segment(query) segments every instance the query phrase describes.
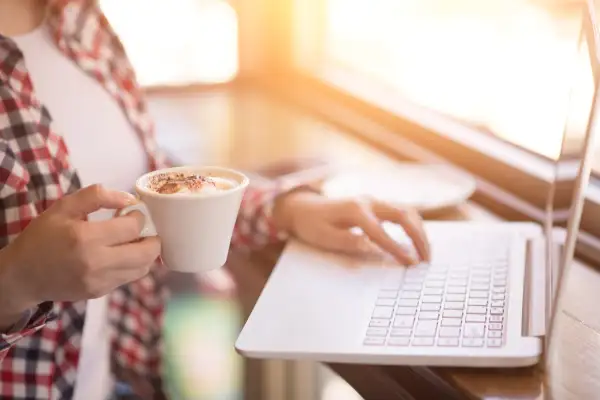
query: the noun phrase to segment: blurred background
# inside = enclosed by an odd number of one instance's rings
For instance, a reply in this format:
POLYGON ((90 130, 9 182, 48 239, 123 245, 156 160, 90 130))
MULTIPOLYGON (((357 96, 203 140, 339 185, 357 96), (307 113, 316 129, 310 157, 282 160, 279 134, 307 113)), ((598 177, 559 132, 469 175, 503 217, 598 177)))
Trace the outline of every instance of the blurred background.
MULTIPOLYGON (((218 163, 253 171, 276 162, 288 161, 290 154, 299 159, 322 160, 338 165, 360 162, 370 165, 399 159, 418 161, 417 154, 432 154, 476 176, 480 185, 474 199, 507 219, 539 220, 545 199, 540 190, 549 186, 551 161, 558 156, 567 115, 572 138, 581 137, 586 129, 593 84, 587 49, 580 44, 583 2, 574 0, 330 0, 100 0, 101 5, 122 40, 148 96, 161 143, 173 159, 182 163, 218 163)), ((212 399, 271 399, 269 393, 286 393, 286 399, 354 400, 361 397, 325 366, 245 362, 233 353, 233 344, 245 311, 234 296, 199 294, 196 285, 181 277, 173 282, 179 293, 170 306, 167 319, 170 386, 175 398, 212 399)), ((594 176, 583 220, 588 257, 598 257, 600 228, 592 223, 600 216, 600 185, 594 176)), ((594 171, 600 175, 600 147, 594 171)))

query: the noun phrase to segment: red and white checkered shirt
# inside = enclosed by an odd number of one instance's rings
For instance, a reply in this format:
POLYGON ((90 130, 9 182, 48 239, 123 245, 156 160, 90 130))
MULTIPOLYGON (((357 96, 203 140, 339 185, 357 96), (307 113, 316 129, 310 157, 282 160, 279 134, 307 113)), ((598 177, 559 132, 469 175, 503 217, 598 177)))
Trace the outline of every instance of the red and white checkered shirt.
MULTIPOLYGON (((21 53, 13 41, 0 35, 0 247, 4 247, 27 227, 28 223, 61 197, 80 188, 77 172, 70 163, 68 151, 60 132, 55 131, 50 113, 37 99, 21 53)), ((40 304, 24 331, 0 335, 0 399, 72 399, 85 320, 86 302, 68 302, 40 304)), ((123 48, 95 1, 87 0, 55 0, 50 2, 46 22, 50 27, 56 44, 62 52, 102 85, 120 106, 137 134, 148 156, 150 170, 165 167, 166 162, 157 145, 145 102, 123 48)), ((110 309, 112 333, 112 360, 115 374, 142 379, 136 387, 159 392, 161 367, 161 322, 166 292, 158 269, 145 278, 120 288, 110 295, 110 309)), ((280 189, 251 187, 247 191, 233 237, 233 245, 263 244, 276 238, 276 231, 270 222, 273 200, 280 189)))

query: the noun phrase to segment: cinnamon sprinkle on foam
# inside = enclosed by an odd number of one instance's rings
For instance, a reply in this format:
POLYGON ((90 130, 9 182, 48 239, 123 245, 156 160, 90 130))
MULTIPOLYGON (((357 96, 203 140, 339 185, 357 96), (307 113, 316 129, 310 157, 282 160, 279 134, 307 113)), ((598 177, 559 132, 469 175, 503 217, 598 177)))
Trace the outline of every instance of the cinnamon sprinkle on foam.
POLYGON ((216 188, 216 183, 209 178, 197 174, 189 173, 161 173, 151 177, 148 186, 151 190, 161 194, 174 194, 186 189, 191 192, 198 192, 208 185, 216 188))

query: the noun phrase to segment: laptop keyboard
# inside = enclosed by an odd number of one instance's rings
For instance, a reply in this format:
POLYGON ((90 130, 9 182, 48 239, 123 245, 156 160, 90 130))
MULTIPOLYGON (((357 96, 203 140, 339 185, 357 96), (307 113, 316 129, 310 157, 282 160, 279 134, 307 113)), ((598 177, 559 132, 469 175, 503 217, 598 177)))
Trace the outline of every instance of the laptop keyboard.
POLYGON ((491 244, 488 237, 486 241, 478 243, 476 239, 467 245, 438 247, 431 264, 408 268, 403 276, 393 275, 382 283, 364 339, 364 346, 437 346, 441 347, 498 348, 504 346, 508 279, 508 244, 500 243, 491 244), (469 254, 456 255, 459 248, 465 248, 469 254), (440 262, 435 260, 450 260, 440 262))

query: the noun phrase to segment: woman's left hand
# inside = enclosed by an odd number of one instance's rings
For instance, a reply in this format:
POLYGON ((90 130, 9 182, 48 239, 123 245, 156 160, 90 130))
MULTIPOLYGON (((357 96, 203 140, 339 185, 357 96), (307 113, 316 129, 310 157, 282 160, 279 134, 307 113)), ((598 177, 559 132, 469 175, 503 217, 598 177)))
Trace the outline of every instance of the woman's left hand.
POLYGON ((306 243, 328 250, 356 254, 372 253, 374 245, 393 256, 403 265, 413 265, 423 261, 428 261, 430 256, 429 245, 423 226, 422 219, 416 211, 396 207, 384 202, 373 200, 334 200, 309 191, 297 191, 283 196, 276 204, 274 218, 279 226, 306 243), (418 257, 413 256, 414 252, 402 245, 388 235, 381 224, 384 220, 399 224, 405 231, 412 241, 418 257), (359 235, 350 230, 356 226, 365 234, 359 235))

